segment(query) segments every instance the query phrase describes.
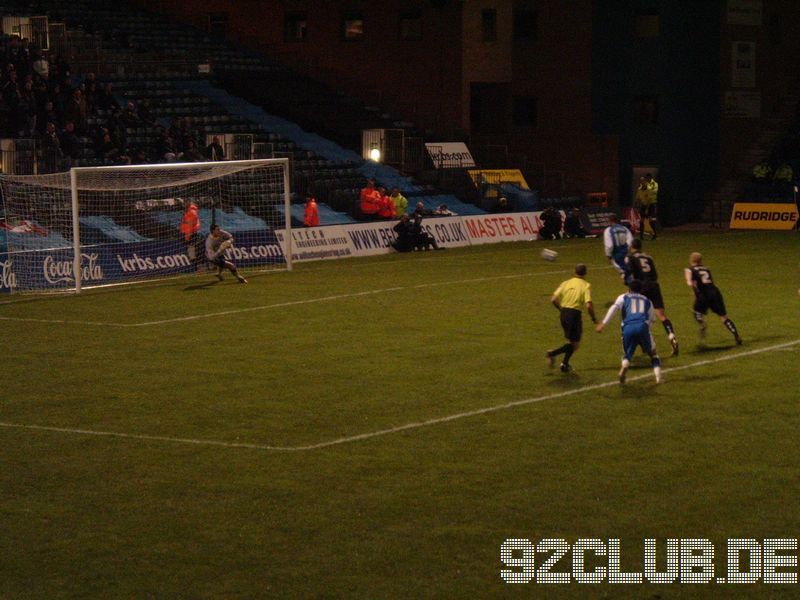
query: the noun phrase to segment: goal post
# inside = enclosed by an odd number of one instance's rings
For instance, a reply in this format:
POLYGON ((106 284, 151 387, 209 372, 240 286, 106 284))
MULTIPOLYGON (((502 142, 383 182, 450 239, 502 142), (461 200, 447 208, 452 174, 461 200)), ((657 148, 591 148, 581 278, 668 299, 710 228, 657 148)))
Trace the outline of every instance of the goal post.
POLYGON ((68 172, 37 176, 0 175, 0 292, 49 291, 79 291, 84 288, 129 283, 208 271, 204 244, 212 223, 233 234, 234 244, 225 254, 243 271, 291 269, 291 235, 286 235, 285 253, 276 231, 291 231, 291 200, 288 158, 253 160, 73 168, 68 172))

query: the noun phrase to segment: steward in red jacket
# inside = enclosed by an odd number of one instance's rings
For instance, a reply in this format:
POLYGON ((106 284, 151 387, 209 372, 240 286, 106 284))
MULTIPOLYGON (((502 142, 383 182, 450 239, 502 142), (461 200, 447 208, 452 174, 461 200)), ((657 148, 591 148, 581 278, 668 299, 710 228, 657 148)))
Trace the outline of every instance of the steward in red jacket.
POLYGON ((379 216, 385 219, 392 219, 396 218, 395 205, 393 201, 386 193, 385 188, 379 188, 379 192, 381 195, 380 201, 379 216))
POLYGON ((305 207, 304 218, 304 225, 307 227, 314 227, 319 226, 320 222, 318 208, 316 200, 313 196, 308 196, 305 207))
POLYGON ((369 217, 373 217, 378 216, 381 200, 381 195, 379 191, 375 189, 373 180, 368 180, 366 187, 361 190, 360 199, 360 208, 363 215, 369 217))

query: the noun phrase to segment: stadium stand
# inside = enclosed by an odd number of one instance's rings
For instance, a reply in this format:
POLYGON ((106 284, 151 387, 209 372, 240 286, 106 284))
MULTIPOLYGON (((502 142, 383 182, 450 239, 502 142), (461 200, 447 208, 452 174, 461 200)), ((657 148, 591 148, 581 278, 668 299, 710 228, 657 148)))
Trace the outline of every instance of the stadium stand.
MULTIPOLYGON (((240 207, 235 207, 224 212, 224 221, 226 230, 232 233, 242 231, 247 231, 266 228, 266 222, 262 219, 253 216, 247 213, 240 207)), ((177 229, 180 223, 183 213, 182 209, 172 211, 160 211, 155 214, 158 221, 171 227, 177 229)), ((212 223, 211 209, 199 209, 200 223, 212 223)))
POLYGON ((94 244, 112 241, 127 242, 136 242, 147 241, 148 239, 132 229, 118 224, 112 218, 105 216, 89 216, 87 217, 81 217, 81 234, 82 238, 86 244, 94 244))
POLYGON ((5 252, 9 246, 13 247, 19 250, 34 250, 56 248, 69 248, 71 242, 55 231, 50 230, 35 221, 26 221, 20 224, 10 225, 3 221, 0 225, 0 251, 5 252))
MULTIPOLYGON (((413 126, 355 101, 281 65, 153 13, 91 0, 41 0, 31 3, 8 0, 1 9, 4 14, 47 14, 52 24, 51 46, 45 57, 50 63, 49 81, 41 87, 55 106, 39 115, 40 122, 57 118, 58 139, 37 136, 27 145, 32 132, 20 130, 17 115, 7 110, 4 122, 11 121, 10 137, 18 139, 4 150, 3 171, 17 174, 55 172, 78 166, 205 160, 204 150, 213 135, 225 140, 226 158, 289 157, 291 162, 293 213, 301 211, 306 192, 318 197, 322 224, 348 223, 358 216, 358 194, 368 176, 387 188, 398 187, 412 202, 421 201, 431 209, 445 202, 457 214, 479 214, 485 211, 452 195, 438 195, 434 185, 421 185, 388 166, 367 161, 335 140, 351 145, 364 127, 413 126), (229 89, 223 89, 198 72, 198 64, 209 65, 214 80, 229 89), (66 140, 66 120, 80 121, 75 130, 66 140), (227 91, 252 97, 255 92, 258 105, 227 91), (79 101, 72 96, 79 89, 79 101)), ((138 234, 109 215, 97 215, 97 221, 83 223, 99 238, 121 239, 138 234)), ((160 227, 176 227, 170 219, 153 223, 146 237, 164 237, 170 234, 160 227)), ((6 36, 2 44, 7 60, 20 41, 6 36)))

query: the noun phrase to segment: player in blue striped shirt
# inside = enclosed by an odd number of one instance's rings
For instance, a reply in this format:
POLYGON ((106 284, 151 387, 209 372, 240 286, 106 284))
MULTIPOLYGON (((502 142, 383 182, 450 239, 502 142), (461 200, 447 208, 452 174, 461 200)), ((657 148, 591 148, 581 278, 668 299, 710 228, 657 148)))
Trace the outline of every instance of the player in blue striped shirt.
POLYGON ((633 241, 633 237, 629 229, 620 223, 618 218, 615 214, 611 214, 608 218, 609 226, 604 230, 603 237, 605 254, 616 270, 624 277, 626 270, 625 258, 633 241))
POLYGON ((637 347, 641 347, 643 351, 651 357, 651 363, 657 384, 662 382, 661 364, 651 332, 650 327, 655 319, 655 313, 650 300, 641 294, 642 284, 639 280, 630 280, 628 292, 619 296, 609 309, 603 320, 596 328, 598 333, 602 332, 604 327, 611 319, 617 311, 621 311, 622 327, 623 357, 619 377, 620 383, 625 383, 627 372, 630 366, 630 362, 637 347))

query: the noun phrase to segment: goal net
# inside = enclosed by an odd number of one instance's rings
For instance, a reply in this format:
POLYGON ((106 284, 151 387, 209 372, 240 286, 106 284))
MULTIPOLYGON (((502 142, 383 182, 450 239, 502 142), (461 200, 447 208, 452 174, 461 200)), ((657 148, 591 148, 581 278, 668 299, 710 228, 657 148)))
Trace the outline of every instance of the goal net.
POLYGON ((234 244, 225 254, 241 270, 290 269, 291 251, 283 252, 275 230, 291 228, 288 159, 266 159, 262 160, 75 168, 68 172, 37 176, 0 175, 0 292, 71 290, 205 272, 210 268, 205 255, 205 241, 212 223, 233 234, 234 244))

